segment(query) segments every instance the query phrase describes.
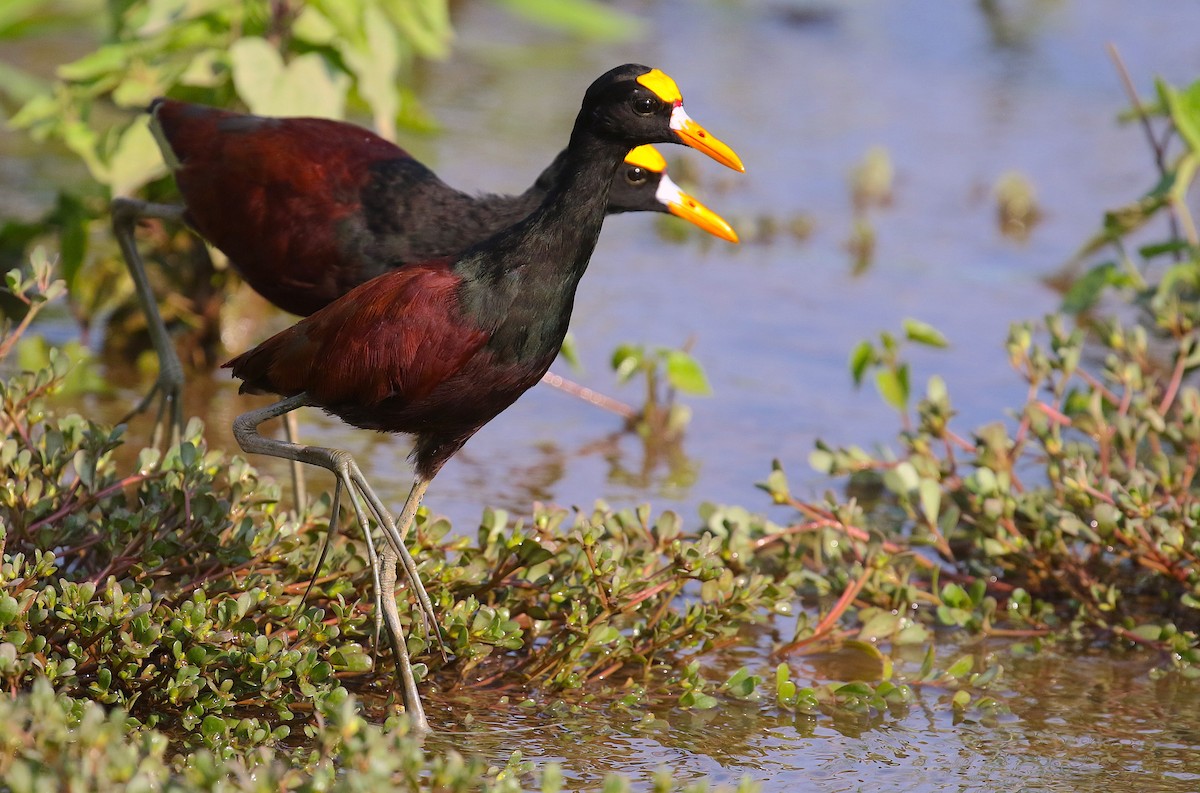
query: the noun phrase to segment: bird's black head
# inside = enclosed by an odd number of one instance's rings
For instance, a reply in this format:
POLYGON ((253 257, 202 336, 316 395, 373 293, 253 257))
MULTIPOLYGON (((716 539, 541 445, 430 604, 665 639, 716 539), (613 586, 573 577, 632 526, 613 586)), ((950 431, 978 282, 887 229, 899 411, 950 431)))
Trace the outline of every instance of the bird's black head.
POLYGON ((688 221, 714 235, 731 242, 738 242, 737 234, 728 222, 679 187, 666 173, 667 163, 653 145, 644 145, 631 150, 618 169, 609 192, 609 214, 636 211, 652 211, 669 213, 688 221))
POLYGON ((735 170, 744 171, 739 158, 729 147, 711 135, 687 115, 683 108, 681 94, 674 80, 659 70, 636 64, 627 64, 611 70, 593 82, 585 94, 581 116, 590 133, 602 138, 631 146, 660 142, 679 143, 693 147, 735 170))

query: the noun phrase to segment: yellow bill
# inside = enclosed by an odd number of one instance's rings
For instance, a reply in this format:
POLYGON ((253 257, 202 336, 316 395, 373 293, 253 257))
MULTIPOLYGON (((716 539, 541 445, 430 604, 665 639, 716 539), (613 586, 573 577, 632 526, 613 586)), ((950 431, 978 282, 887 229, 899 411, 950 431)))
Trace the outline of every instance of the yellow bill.
POLYGON ((678 187, 664 172, 656 193, 656 199, 667 207, 670 213, 685 220, 718 237, 733 243, 740 242, 737 234, 727 221, 678 187))
POLYGON ((684 111, 682 104, 676 104, 672 112, 670 122, 670 128, 675 131, 683 143, 704 153, 721 163, 739 172, 744 172, 745 168, 737 154, 727 145, 710 134, 684 111))

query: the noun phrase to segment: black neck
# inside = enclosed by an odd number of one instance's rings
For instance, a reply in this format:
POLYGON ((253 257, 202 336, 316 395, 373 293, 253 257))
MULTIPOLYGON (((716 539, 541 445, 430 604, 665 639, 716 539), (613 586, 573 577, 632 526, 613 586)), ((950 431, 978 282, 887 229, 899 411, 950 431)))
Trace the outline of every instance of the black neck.
POLYGON ((485 242, 486 250, 468 250, 454 268, 463 275, 462 305, 476 325, 492 334, 491 347, 505 359, 539 359, 556 353, 566 331, 577 286, 587 266, 603 223, 613 176, 629 149, 628 145, 602 139, 576 126, 559 176, 536 210, 528 217, 485 242))
POLYGON ((534 211, 507 229, 500 231, 483 245, 496 252, 491 256, 470 250, 461 258, 456 268, 468 279, 494 280, 513 268, 523 270, 522 280, 543 277, 554 281, 572 277, 577 281, 587 264, 603 221, 610 187, 617 168, 630 148, 626 145, 603 140, 585 131, 573 132, 571 146, 561 156, 563 163, 557 178, 534 211))

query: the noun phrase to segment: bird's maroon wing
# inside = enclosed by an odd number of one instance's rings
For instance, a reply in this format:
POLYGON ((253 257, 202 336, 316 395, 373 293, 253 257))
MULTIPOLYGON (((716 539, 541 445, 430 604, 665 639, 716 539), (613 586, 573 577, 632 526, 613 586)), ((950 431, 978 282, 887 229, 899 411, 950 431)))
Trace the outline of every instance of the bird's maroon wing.
POLYGON ((334 283, 349 254, 340 247, 341 221, 360 211, 361 191, 372 175, 371 165, 393 160, 414 171, 413 180, 432 174, 400 148, 365 129, 350 124, 316 118, 266 118, 169 100, 159 100, 151 109, 161 136, 176 161, 174 176, 187 205, 187 221, 210 242, 225 253, 252 286, 271 301, 292 312, 308 314, 365 279, 356 273, 350 284, 334 283), (317 298, 306 299, 305 290, 315 291, 317 298))
POLYGON ((289 396, 306 392, 318 403, 330 407, 349 403, 366 407, 390 398, 418 400, 462 368, 489 338, 487 332, 472 325, 457 309, 459 278, 443 260, 395 270, 360 286, 333 303, 224 365, 243 381, 242 392, 266 392, 289 396))

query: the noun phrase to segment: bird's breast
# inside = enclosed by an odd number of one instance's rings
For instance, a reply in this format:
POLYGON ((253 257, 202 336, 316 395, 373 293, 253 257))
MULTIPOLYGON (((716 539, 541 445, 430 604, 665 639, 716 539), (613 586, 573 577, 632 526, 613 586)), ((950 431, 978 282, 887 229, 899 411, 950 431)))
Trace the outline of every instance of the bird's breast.
POLYGON ((420 396, 396 395, 369 406, 354 404, 326 406, 328 412, 357 427, 386 432, 422 435, 455 435, 474 432, 515 402, 521 395, 540 380, 557 353, 535 359, 527 358, 514 362, 502 361, 493 351, 485 347, 467 361, 459 370, 420 396))

